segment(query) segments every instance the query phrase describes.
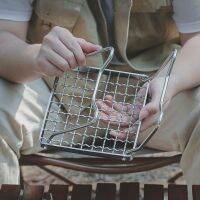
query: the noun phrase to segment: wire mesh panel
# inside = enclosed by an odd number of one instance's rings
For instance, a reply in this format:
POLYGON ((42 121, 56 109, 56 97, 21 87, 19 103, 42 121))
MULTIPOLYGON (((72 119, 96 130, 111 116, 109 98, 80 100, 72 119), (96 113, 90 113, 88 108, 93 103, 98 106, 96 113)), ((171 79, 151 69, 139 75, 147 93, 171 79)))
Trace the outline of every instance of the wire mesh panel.
MULTIPOLYGON (((62 133, 63 132, 70 127, 78 127, 84 124, 86 124, 93 120, 95 111, 91 104, 93 94, 95 89, 96 81, 99 69, 95 68, 87 68, 87 70, 83 72, 78 69, 65 74, 62 78, 57 78, 54 84, 54 89, 51 95, 43 128, 41 138, 41 143, 44 145, 48 145, 63 148, 67 150, 73 150, 85 153, 104 155, 113 155, 123 157, 128 157, 131 155, 127 155, 127 150, 137 148, 137 142, 133 136, 136 136, 139 131, 140 125, 139 120, 136 120, 133 124, 129 123, 126 125, 130 127, 134 125, 134 132, 127 131, 127 135, 125 140, 110 135, 110 131, 120 132, 121 128, 120 119, 116 120, 116 125, 104 121, 100 118, 88 126, 74 130, 70 132, 62 133)), ((112 96, 114 102, 118 102, 122 106, 130 108, 128 115, 129 119, 135 116, 134 109, 137 106, 141 107, 145 104, 146 98, 146 92, 140 97, 140 104, 136 103, 137 92, 143 88, 147 92, 148 85, 144 85, 148 78, 147 76, 105 69, 101 77, 98 88, 96 99, 105 100, 107 97, 112 96)))
MULTIPOLYGON (((47 108, 41 133, 40 142, 43 147, 52 147, 61 148, 67 151, 76 152, 93 155, 118 157, 124 159, 133 159, 133 153, 141 149, 157 130, 159 126, 163 116, 162 106, 166 89, 171 71, 177 51, 174 51, 165 61, 164 66, 169 62, 170 66, 164 83, 160 101, 160 114, 157 126, 143 141, 138 142, 141 124, 139 117, 140 110, 146 104, 149 85, 149 77, 145 75, 107 69, 105 69, 112 57, 110 55, 101 68, 94 68, 90 67, 80 68, 66 73, 61 77, 56 77, 47 108)), ((112 48, 107 50, 111 50, 112 54, 112 48)))

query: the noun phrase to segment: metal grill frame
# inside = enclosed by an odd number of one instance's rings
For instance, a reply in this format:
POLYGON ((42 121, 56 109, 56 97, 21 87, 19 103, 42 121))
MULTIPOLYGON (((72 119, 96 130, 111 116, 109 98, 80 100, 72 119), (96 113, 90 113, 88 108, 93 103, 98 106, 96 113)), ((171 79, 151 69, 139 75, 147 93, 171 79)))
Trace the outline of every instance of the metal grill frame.
MULTIPOLYGON (((116 147, 116 143, 121 141, 117 138, 108 139, 108 129, 103 142, 103 147, 101 151, 93 149, 93 147, 90 149, 85 148, 86 146, 89 148, 92 146, 90 145, 82 145, 74 146, 74 144, 67 146, 61 144, 61 141, 59 145, 52 143, 53 139, 48 141, 45 137, 45 129, 48 119, 49 114, 51 111, 51 106, 52 102, 55 103, 54 99, 56 94, 56 87, 60 80, 57 76, 55 79, 54 86, 49 99, 47 108, 42 127, 40 137, 40 143, 43 148, 55 148, 61 149, 65 151, 76 153, 85 154, 94 156, 109 157, 114 157, 119 158, 123 160, 132 160, 135 152, 139 151, 149 140, 157 130, 159 126, 162 119, 163 115, 162 105, 169 78, 174 61, 177 52, 173 52, 168 58, 168 62, 172 59, 166 78, 165 83, 163 87, 163 93, 160 100, 160 109, 161 113, 158 122, 157 126, 148 136, 142 143, 138 144, 138 138, 140 131, 141 121, 139 120, 136 122, 138 123, 137 130, 135 134, 135 140, 132 141, 132 147, 126 150, 126 146, 130 143, 127 138, 124 143, 125 149, 124 147, 123 153, 115 153, 116 147), (105 143, 110 140, 114 143, 114 149, 110 152, 105 151, 105 143)), ((119 77, 128 78, 128 81, 131 76, 138 80, 137 82, 136 91, 133 96, 137 95, 139 84, 143 83, 142 85, 146 82, 146 90, 145 95, 143 101, 143 107, 146 103, 149 83, 151 79, 150 77, 144 74, 130 73, 116 70, 104 69, 101 72, 101 68, 85 67, 84 73, 101 73, 105 75, 110 76, 106 78, 110 80, 111 75, 116 76, 117 74, 118 79, 117 83, 111 83, 117 87, 117 84, 119 84, 119 77)), ((75 69, 74 73, 83 73, 83 72, 75 69)), ((92 122, 86 126, 82 127, 87 129, 88 127, 92 125, 92 122)), ((61 103, 62 105, 62 100, 57 100, 57 104, 61 103)), ((97 78, 100 77, 99 80, 101 84, 101 76, 97 76, 97 78)), ((93 90, 97 89, 98 94, 98 87, 96 84, 96 88, 93 90)), ((95 137, 93 140, 93 145, 96 139, 95 137)), ((101 146, 96 146, 99 147, 101 150, 101 146)), ((65 132, 63 129, 61 132, 65 132)), ((66 80, 66 75, 65 76, 65 82, 66 80)), ((63 140, 64 135, 61 139, 63 140)), ((75 129, 74 135, 76 131, 75 129)), ((118 128, 119 131, 119 125, 118 128)), ((65 88, 65 83, 64 86, 65 88)), ((92 102, 92 97, 91 100, 92 102)), ((109 128, 109 123, 108 126, 109 128)), ((54 131, 55 133, 55 128, 54 131)), ((73 143, 73 139, 72 142, 73 143)))

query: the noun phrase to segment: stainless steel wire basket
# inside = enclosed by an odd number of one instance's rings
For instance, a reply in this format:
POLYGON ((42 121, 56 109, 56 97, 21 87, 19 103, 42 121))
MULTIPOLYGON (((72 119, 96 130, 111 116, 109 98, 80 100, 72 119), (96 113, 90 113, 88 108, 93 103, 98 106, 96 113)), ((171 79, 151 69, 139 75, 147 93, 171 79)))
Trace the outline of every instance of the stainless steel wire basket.
POLYGON ((148 91, 149 83, 151 79, 149 76, 142 74, 131 73, 115 70, 106 69, 113 56, 114 50, 112 47, 107 47, 98 52, 93 53, 87 56, 91 56, 107 52, 108 56, 104 64, 100 68, 88 67, 78 68, 70 72, 65 73, 63 77, 56 77, 54 82, 41 131, 40 140, 41 146, 45 148, 49 147, 61 149, 70 152, 92 155, 93 156, 109 156, 129 160, 133 159, 135 152, 139 151, 149 140, 157 130, 163 117, 163 110, 162 106, 170 75, 176 56, 178 50, 174 50, 169 56, 163 64, 163 68, 168 65, 162 94, 160 101, 160 115, 158 119, 157 125, 146 138, 139 142, 141 122, 138 116, 140 116, 134 112, 136 107, 141 109, 147 102, 148 91), (129 117, 138 117, 135 121, 131 122, 127 125, 130 129, 126 134, 126 138, 122 140, 118 136, 114 137, 110 135, 111 131, 119 132, 121 129, 121 119, 115 122, 115 126, 108 121, 107 123, 102 121, 100 117, 100 110, 96 103, 98 99, 105 100, 108 95, 112 96, 114 101, 124 105, 129 106, 129 117), (144 91, 142 96, 139 96, 140 101, 139 106, 137 100, 141 88, 144 91), (134 126, 134 131, 133 133, 130 128, 134 126))

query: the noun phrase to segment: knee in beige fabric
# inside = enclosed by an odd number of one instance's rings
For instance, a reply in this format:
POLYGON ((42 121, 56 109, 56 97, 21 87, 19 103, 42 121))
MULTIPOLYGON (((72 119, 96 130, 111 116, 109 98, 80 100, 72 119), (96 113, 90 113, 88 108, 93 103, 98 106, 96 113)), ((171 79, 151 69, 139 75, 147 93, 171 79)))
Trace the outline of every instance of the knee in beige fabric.
POLYGON ((20 84, 14 84, 3 79, 0 79, 0 133, 0 146, 1 150, 0 157, 0 179, 1 183, 17 183, 19 178, 19 168, 18 159, 21 153, 33 153, 39 151, 39 134, 47 103, 49 96, 49 90, 43 81, 44 80, 37 80, 33 82, 24 85, 20 84))
POLYGON ((6 142, 5 140, 0 137, 0 184, 19 184, 19 178, 20 176, 18 159, 16 154, 15 153, 6 142))
POLYGON ((15 152, 19 155, 21 151, 25 151, 31 148, 35 149, 39 147, 39 133, 48 100, 49 94, 49 90, 43 81, 40 79, 24 85, 20 84, 14 84, 0 78, 0 89, 1 93, 0 100, 0 112, 1 116, 0 121, 0 134, 3 139, 12 147, 15 152))

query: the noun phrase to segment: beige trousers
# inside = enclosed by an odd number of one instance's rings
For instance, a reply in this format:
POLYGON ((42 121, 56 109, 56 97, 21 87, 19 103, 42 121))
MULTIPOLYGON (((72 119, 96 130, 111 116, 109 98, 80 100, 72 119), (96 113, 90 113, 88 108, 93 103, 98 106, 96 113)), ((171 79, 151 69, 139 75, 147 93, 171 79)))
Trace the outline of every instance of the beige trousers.
POLYGON ((15 184, 19 183, 19 166, 18 159, 21 153, 27 154, 39 151, 40 148, 39 143, 39 131, 41 126, 49 96, 49 90, 44 81, 40 79, 25 85, 19 84, 14 84, 0 78, 0 184, 4 183, 15 184))
MULTIPOLYGON (((0 184, 6 183, 13 184, 19 183, 19 166, 18 159, 21 154, 27 154, 39 151, 39 133, 47 104, 49 95, 49 90, 44 81, 40 79, 25 85, 11 83, 0 78, 0 184)), ((148 144, 151 147, 168 151, 181 151, 183 155, 181 161, 181 166, 184 172, 184 174, 189 184, 200 184, 200 136, 200 122, 199 118, 200 114, 200 88, 195 88, 195 89, 181 93, 174 98, 171 103, 165 114, 165 117, 159 130, 148 144)), ((142 133, 141 136, 144 137, 148 132, 142 133)))

